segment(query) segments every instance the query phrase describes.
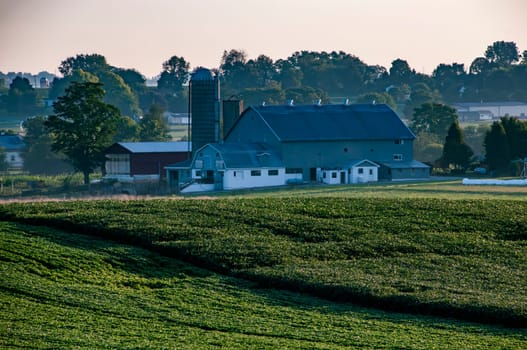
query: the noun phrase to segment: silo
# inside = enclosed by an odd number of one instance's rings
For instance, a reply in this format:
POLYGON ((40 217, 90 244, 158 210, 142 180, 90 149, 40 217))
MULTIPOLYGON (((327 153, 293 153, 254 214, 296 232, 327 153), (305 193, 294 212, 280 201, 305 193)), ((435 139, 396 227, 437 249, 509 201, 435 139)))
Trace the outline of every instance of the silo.
POLYGON ((231 96, 228 100, 223 100, 223 104, 222 108, 223 112, 223 120, 222 137, 222 141, 225 136, 229 131, 243 111, 243 100, 241 100, 235 96, 231 96))
POLYGON ((198 68, 192 73, 189 85, 190 89, 189 99, 190 97, 191 134, 192 148, 193 152, 205 145, 209 143, 219 142, 220 130, 220 112, 219 108, 220 96, 220 88, 218 76, 213 76, 211 71, 205 68, 198 68))

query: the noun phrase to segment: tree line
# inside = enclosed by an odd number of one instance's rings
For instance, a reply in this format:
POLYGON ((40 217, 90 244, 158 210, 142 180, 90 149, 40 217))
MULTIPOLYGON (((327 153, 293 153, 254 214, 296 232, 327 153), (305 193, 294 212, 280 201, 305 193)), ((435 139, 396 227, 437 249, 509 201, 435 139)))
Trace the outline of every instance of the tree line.
MULTIPOLYGON (((399 112, 402 117, 408 119, 417 136, 416 147, 417 159, 420 151, 427 161, 441 160, 457 167, 466 167, 458 161, 448 162, 452 149, 462 150, 466 154, 471 153, 464 147, 443 147, 443 142, 464 142, 464 137, 454 130, 458 117, 445 105, 456 102, 490 100, 527 100, 527 50, 521 54, 514 42, 499 41, 488 46, 483 56, 474 59, 467 71, 463 64, 439 64, 430 76, 417 72, 403 59, 395 59, 389 68, 368 65, 355 56, 344 52, 324 52, 302 51, 293 53, 289 58, 274 60, 264 55, 249 60, 243 50, 224 51, 219 67, 213 69, 222 81, 222 96, 238 95, 247 105, 263 103, 279 104, 290 98, 297 103, 312 103, 317 100, 327 103, 346 98, 353 102, 386 103, 399 112)), ((117 118, 107 121, 108 127, 113 129, 100 145, 108 147, 112 141, 153 141, 169 139, 166 122, 161 116, 164 110, 186 111, 188 95, 186 87, 190 74, 190 64, 183 57, 173 56, 163 63, 156 87, 148 87, 144 76, 134 69, 124 69, 109 65, 104 56, 97 54, 83 54, 63 60, 58 69, 63 76, 52 81, 47 97, 54 101, 53 110, 43 114, 52 114, 51 118, 39 117, 26 121, 28 147, 27 160, 53 158, 59 150, 77 170, 85 171, 67 153, 67 147, 60 143, 59 123, 72 117, 71 111, 64 109, 65 99, 82 88, 89 90, 105 105, 115 109, 109 114, 117 118), (47 150, 55 151, 55 155, 41 153, 47 150)), ((37 93, 27 78, 17 77, 12 82, 8 90, 1 91, 0 108, 12 112, 28 114, 39 110, 37 93)), ((479 139, 484 139, 491 130, 479 130, 479 139)), ((95 130, 102 131, 100 124, 95 130)), ((93 163, 87 170, 93 170, 93 163)))

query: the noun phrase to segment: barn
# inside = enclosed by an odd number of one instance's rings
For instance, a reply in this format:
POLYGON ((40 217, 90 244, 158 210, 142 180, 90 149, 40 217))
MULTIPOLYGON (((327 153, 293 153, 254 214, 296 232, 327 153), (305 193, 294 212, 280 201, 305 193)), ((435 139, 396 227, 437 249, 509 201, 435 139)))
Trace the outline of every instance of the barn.
POLYGON ((317 182, 331 184, 341 184, 390 180, 425 178, 429 176, 430 167, 413 159, 413 145, 414 135, 391 108, 382 104, 303 105, 297 106, 290 104, 275 106, 251 106, 243 112, 225 136, 223 143, 210 143, 197 150, 192 161, 186 165, 187 169, 173 165, 167 167, 167 176, 172 188, 181 189, 180 184, 209 184, 211 189, 227 189, 282 185, 292 182, 317 182), (252 161, 228 164, 227 159, 238 159, 241 154, 252 161), (244 177, 236 179, 236 186, 232 186, 232 174, 239 175, 243 168, 244 177), (273 159, 273 169, 261 162, 267 158, 273 159))
POLYGON ((164 179, 165 174, 164 167, 175 162, 180 162, 190 157, 190 146, 188 142, 118 142, 109 147, 105 152, 106 156, 105 168, 106 172, 105 179, 112 179, 125 182, 142 181, 146 181, 150 180, 157 181, 164 179))

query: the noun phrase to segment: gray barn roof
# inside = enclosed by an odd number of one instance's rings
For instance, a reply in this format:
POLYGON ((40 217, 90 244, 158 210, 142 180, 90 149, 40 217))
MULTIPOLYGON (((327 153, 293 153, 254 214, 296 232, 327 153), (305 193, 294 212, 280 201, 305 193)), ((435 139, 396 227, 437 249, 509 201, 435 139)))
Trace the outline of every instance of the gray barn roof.
POLYGON ((108 151, 109 152, 119 148, 123 149, 131 153, 159 153, 182 152, 189 152, 189 142, 118 142, 110 147, 108 151))
POLYGON ((244 143, 222 143, 224 144, 213 143, 203 147, 211 147, 217 150, 224 161, 226 169, 255 168, 272 168, 283 167, 283 164, 274 150, 268 144, 244 143))
POLYGON ((251 106, 241 116, 251 110, 259 115, 281 141, 319 141, 342 140, 380 140, 403 139, 414 139, 415 136, 392 109, 383 104, 362 104, 346 105, 312 105, 290 106, 251 106))

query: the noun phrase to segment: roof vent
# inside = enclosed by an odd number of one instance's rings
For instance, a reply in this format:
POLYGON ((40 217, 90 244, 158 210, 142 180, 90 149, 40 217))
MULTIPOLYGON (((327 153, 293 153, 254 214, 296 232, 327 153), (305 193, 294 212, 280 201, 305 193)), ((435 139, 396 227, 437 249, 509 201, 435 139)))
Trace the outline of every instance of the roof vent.
POLYGON ((287 105, 291 107, 294 106, 294 101, 295 100, 291 99, 287 101, 287 105))
POLYGON ((345 100, 344 98, 343 104, 347 106, 348 104, 349 106, 350 102, 348 98, 346 98, 345 100))
POLYGON ((264 107, 266 106, 266 102, 264 101, 262 101, 261 106, 264 107))
POLYGON ((321 106, 322 104, 322 100, 321 99, 317 99, 315 102, 316 107, 317 106, 321 106))

